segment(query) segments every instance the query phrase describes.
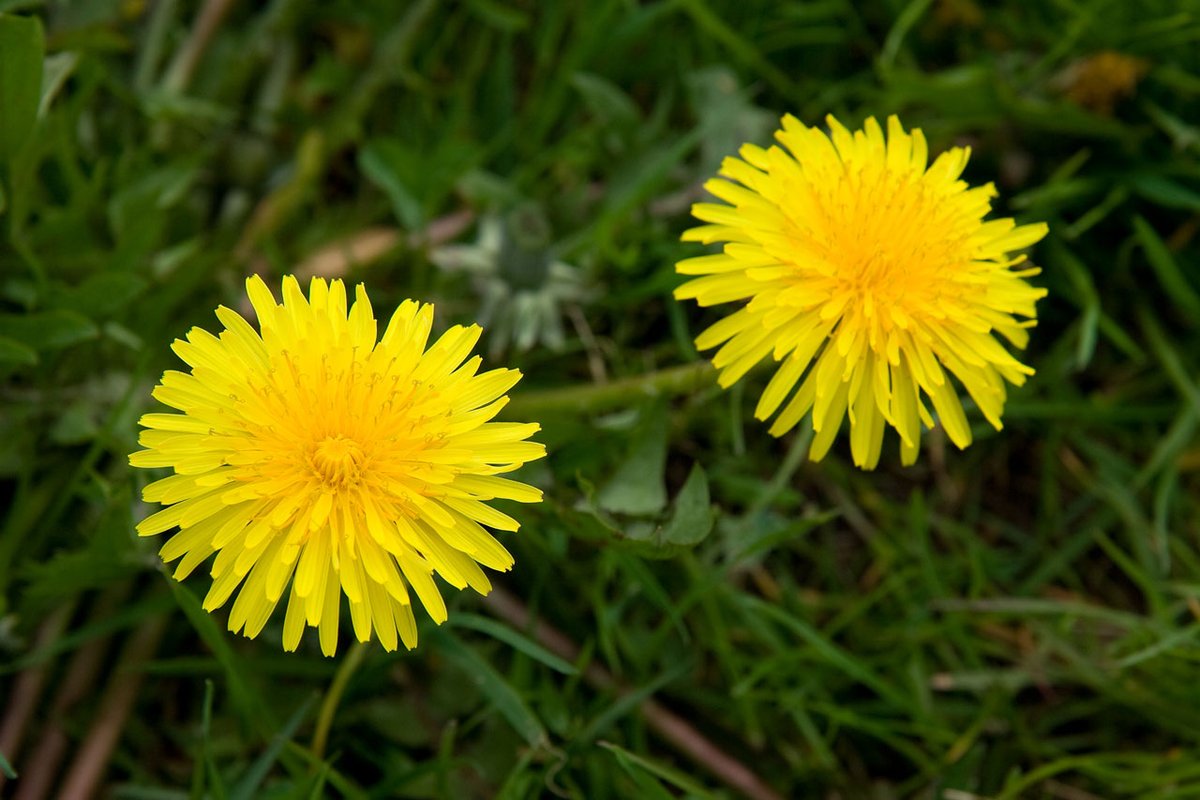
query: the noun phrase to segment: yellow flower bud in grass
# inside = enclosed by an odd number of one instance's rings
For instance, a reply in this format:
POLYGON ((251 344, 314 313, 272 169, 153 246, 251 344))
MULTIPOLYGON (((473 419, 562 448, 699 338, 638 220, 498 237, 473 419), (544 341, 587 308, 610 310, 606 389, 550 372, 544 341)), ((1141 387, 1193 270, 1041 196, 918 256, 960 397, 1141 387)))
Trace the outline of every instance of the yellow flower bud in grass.
POLYGON ((173 469, 174 474, 146 486, 143 498, 167 506, 137 525, 143 537, 179 528, 160 551, 165 562, 181 559, 174 576, 180 581, 215 553, 205 608, 213 612, 236 593, 228 628, 255 638, 281 600, 286 599, 282 646, 294 651, 306 625, 318 628, 322 652, 331 656, 336 650, 342 594, 346 595, 355 637, 368 642, 373 631, 387 650, 417 644, 413 594, 439 624, 448 614, 432 575, 485 594, 492 588, 480 566, 507 571, 514 559, 484 526, 516 532, 519 522, 486 504, 496 498, 538 503, 540 490, 499 476, 546 454, 543 445, 527 440, 539 425, 492 422, 522 374, 509 368, 479 372, 481 358, 468 356, 482 333, 478 326, 454 326, 428 347, 434 308, 408 299, 397 308, 381 338, 364 286, 359 285, 349 310, 343 282, 313 279, 307 299, 293 276, 284 279, 282 305, 257 275, 247 281, 247 291, 259 321, 259 332, 229 307, 215 311, 224 328, 217 336, 195 327, 172 347, 191 372, 166 371, 153 397, 182 413, 150 413, 142 417, 141 450, 129 456, 133 467, 173 469))
POLYGON ((969 158, 969 148, 952 148, 928 164, 927 142, 919 128, 906 133, 896 117, 888 118, 887 136, 873 117, 853 133, 828 116, 829 134, 786 116, 773 147, 742 146, 739 158, 727 158, 706 189, 727 204, 699 203, 692 213, 705 224, 685 232, 684 241, 725 244, 722 253, 681 260, 676 271, 694 277, 674 291, 677 299, 695 299, 702 307, 741 301, 741 307, 703 332, 695 342, 701 350, 719 347, 713 359, 721 385, 727 388, 768 356, 779 363, 757 406, 755 416, 764 420, 779 412, 769 431, 779 437, 808 415, 815 433, 809 456, 818 461, 828 452, 844 417, 848 416, 853 463, 868 470, 878 465, 885 427, 898 431, 903 464, 916 462, 922 428, 935 425, 927 400, 953 442, 961 448, 971 443, 971 431, 954 382, 962 386, 991 425, 1000 430, 1007 382, 1020 386, 1034 370, 1017 360, 995 335, 1023 349, 1036 316, 1035 301, 1047 293, 1024 280, 1040 272, 1015 253, 1045 236, 1046 224, 1016 225, 1011 218, 985 220, 996 191, 991 183, 972 188, 959 178, 969 158))

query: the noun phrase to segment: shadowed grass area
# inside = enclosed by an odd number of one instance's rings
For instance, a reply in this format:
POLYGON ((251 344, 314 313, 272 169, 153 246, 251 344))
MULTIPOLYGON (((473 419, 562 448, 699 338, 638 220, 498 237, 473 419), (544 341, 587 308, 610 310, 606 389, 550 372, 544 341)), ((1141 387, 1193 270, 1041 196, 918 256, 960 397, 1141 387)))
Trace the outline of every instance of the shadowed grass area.
POLYGON ((676 0, 259 3, 0 0, 0 767, 0 795, 141 798, 375 797, 1130 798, 1200 797, 1200 2, 895 0, 776 3, 676 0), (381 317, 407 296, 437 303, 437 328, 482 321, 486 363, 522 369, 508 417, 541 421, 551 456, 518 474, 547 491, 544 504, 511 510, 523 527, 503 540, 517 560, 487 600, 444 587, 451 619, 439 629, 422 616, 416 651, 355 650, 345 623, 338 659, 324 659, 312 635, 294 656, 281 651, 282 611, 253 642, 225 632, 228 610, 202 611, 207 569, 177 585, 132 526, 149 512, 127 460, 161 371, 180 367, 167 345, 195 324, 213 330, 218 303, 239 307, 245 275, 331 275, 367 284, 381 317), (1051 225, 1031 254, 1047 290, 1026 357, 1038 374, 1010 396, 1001 433, 968 408, 976 444, 959 452, 935 429, 913 468, 901 468, 894 435, 873 474, 852 468, 845 434, 820 464, 805 461, 809 432, 773 439, 753 416, 765 370, 722 392, 691 340, 723 312, 674 302, 675 262, 703 250, 678 241, 703 182, 744 142, 766 143, 784 112, 816 125, 830 112, 849 125, 894 113, 926 132, 933 152, 970 144, 968 182, 997 184, 996 215, 1051 225), (33 16, 42 20, 46 58, 38 74, 33 16))

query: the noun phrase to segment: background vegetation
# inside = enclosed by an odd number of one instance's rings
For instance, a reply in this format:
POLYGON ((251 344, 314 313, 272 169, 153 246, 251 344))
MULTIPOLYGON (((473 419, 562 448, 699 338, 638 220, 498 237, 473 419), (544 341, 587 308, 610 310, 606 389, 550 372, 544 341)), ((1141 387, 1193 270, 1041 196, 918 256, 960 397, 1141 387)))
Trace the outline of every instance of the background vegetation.
POLYGON ((467 2, 155 0, 0 1, 0 311, 0 751, 22 776, 0 792, 18 798, 484 797, 1141 798, 1200 796, 1200 101, 1200 5, 1194 0, 936 0, 467 2), (437 302, 440 325, 485 320, 490 360, 524 369, 509 416, 542 421, 552 457, 524 472, 548 494, 509 541, 518 565, 488 600, 447 590, 452 619, 442 629, 423 622, 418 650, 389 656, 376 646, 324 659, 311 639, 293 656, 278 647, 282 614, 253 642, 224 633, 225 615, 200 612, 205 576, 175 585, 131 526, 147 512, 126 459, 157 376, 177 364, 167 345, 194 324, 212 328, 217 303, 236 305, 249 272, 339 275, 368 284, 378 310, 411 296, 437 302), (830 111, 850 124, 897 111, 938 149, 969 142, 971 182, 997 181, 1001 212, 1052 226, 1033 254, 1049 292, 1028 356, 1039 375, 1013 397, 999 435, 974 414, 976 445, 960 453, 934 432, 917 466, 903 470, 891 440, 877 473, 854 471, 844 440, 821 465, 804 461, 805 436, 773 440, 750 415, 764 375, 722 393, 689 342, 714 314, 672 302, 673 262, 697 250, 677 242, 702 182, 743 141, 765 142, 784 111, 816 124, 830 111))

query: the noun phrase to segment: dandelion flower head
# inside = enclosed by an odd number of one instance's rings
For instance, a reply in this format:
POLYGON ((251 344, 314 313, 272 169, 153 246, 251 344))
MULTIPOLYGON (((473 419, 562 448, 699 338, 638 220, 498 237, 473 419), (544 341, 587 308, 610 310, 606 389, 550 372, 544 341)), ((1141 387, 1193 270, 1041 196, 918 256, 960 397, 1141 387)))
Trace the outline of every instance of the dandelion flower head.
POLYGON ((896 117, 888 118, 886 135, 873 117, 853 133, 828 116, 829 135, 788 115, 776 135, 779 144, 765 149, 747 143, 704 188, 726 203, 699 203, 692 213, 705 224, 684 232, 684 241, 724 243, 723 252, 680 261, 677 272, 694 277, 675 290, 677 299, 695 299, 702 307, 745 300, 741 307, 704 331, 695 342, 701 350, 719 347, 713 359, 722 386, 728 387, 769 356, 778 364, 754 411, 763 421, 778 412, 769 432, 782 436, 809 414, 814 434, 809 457, 818 461, 828 452, 845 416, 849 418, 851 454, 856 465, 870 470, 878 464, 886 426, 898 431, 903 464, 916 461, 922 428, 935 425, 927 400, 953 442, 962 449, 973 439, 953 376, 993 427, 1000 430, 1006 382, 1020 386, 1033 370, 1016 359, 995 335, 1023 349, 1036 316, 1035 301, 1046 294, 1025 280, 1039 271, 1015 253, 1043 238, 1046 224, 1017 225, 1009 218, 985 220, 996 192, 991 183, 972 188, 960 178, 969 156, 969 148, 953 147, 928 164, 927 142, 919 128, 906 133, 896 117))
POLYGON ((521 378, 515 369, 480 370, 481 358, 468 356, 482 332, 478 326, 454 326, 427 347, 435 309, 408 299, 397 308, 381 338, 364 286, 358 285, 350 310, 343 282, 313 279, 307 299, 294 277, 284 278, 281 305, 257 275, 246 282, 249 299, 257 315, 260 332, 230 308, 218 307, 216 315, 225 328, 217 336, 195 327, 171 348, 192 370, 166 372, 152 396, 182 413, 152 413, 142 416, 141 450, 129 456, 133 467, 173 469, 173 474, 146 486, 143 499, 166 506, 137 525, 144 537, 179 528, 160 550, 165 562, 181 559, 173 575, 180 581, 215 553, 204 608, 213 612, 237 592, 229 617, 229 630, 257 637, 278 603, 287 598, 282 634, 284 649, 295 650, 306 625, 316 627, 322 651, 331 656, 336 650, 342 594, 347 597, 355 637, 366 642, 374 632, 387 650, 416 646, 413 594, 439 624, 448 614, 433 577, 486 594, 491 586, 480 566, 506 571, 514 559, 484 526, 516 532, 518 521, 486 504, 496 498, 538 503, 540 490, 500 476, 546 454, 543 445, 527 440, 539 425, 491 421, 507 402, 506 392, 521 378))

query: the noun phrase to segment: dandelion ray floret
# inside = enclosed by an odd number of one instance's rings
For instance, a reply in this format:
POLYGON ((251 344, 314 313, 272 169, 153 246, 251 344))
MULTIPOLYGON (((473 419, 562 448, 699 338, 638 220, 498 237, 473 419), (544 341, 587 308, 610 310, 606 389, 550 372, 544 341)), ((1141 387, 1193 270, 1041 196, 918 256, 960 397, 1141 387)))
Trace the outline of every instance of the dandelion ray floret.
POLYGON ((192 370, 166 372, 152 396, 181 413, 152 413, 142 416, 141 450, 129 456, 133 467, 172 468, 174 474, 145 486, 143 498, 166 506, 138 524, 139 535, 151 536, 179 528, 160 550, 165 562, 180 560, 173 576, 180 581, 215 554, 204 608, 213 612, 235 595, 228 628, 257 637, 279 602, 284 601, 283 647, 294 651, 306 626, 317 627, 322 651, 331 656, 336 650, 342 594, 347 597, 354 634, 362 642, 376 635, 386 649, 416 646, 413 595, 439 624, 447 613, 433 574, 458 588, 491 591, 484 568, 507 571, 514 559, 487 528, 516 532, 519 522, 487 504, 493 498, 538 503, 540 490, 500 476, 546 454, 543 445, 528 440, 539 425, 492 421, 521 375, 511 368, 480 371, 481 358, 468 356, 482 334, 479 326, 453 326, 430 346, 434 307, 407 300, 396 309, 381 338, 365 289, 359 284, 349 309, 343 282, 313 279, 307 299, 293 277, 284 278, 281 304, 257 275, 247 281, 247 291, 259 323, 259 332, 231 308, 216 309, 224 329, 218 336, 196 327, 171 347, 192 370))
POLYGON ((1014 253, 1039 241, 1047 232, 1046 224, 1017 225, 1012 219, 985 220, 996 192, 991 183, 971 188, 960 177, 969 157, 969 148, 952 148, 928 164, 928 146, 919 128, 906 133, 896 117, 888 118, 887 135, 873 117, 853 133, 828 116, 829 133, 804 126, 789 114, 769 149, 747 144, 704 187, 723 203, 698 203, 692 212, 704 224, 684 232, 684 241, 724 244, 722 252, 681 260, 676 271, 692 278, 674 292, 677 299, 695 299, 702 307, 742 301, 743 306, 699 334, 697 348, 717 350, 713 358, 722 387, 730 386, 768 357, 779 364, 754 411, 759 420, 776 416, 769 432, 781 436, 809 415, 814 435, 809 457, 816 461, 826 455, 845 417, 849 419, 851 451, 855 465, 869 469, 878 465, 885 427, 898 431, 903 464, 913 464, 919 451, 921 430, 939 420, 956 446, 967 447, 973 437, 952 378, 962 385, 986 419, 999 430, 1008 384, 1021 385, 1032 372, 995 338, 997 333, 1018 349, 1025 347, 1036 316, 1035 302, 1046 293, 1025 280, 1039 272, 1014 253))

